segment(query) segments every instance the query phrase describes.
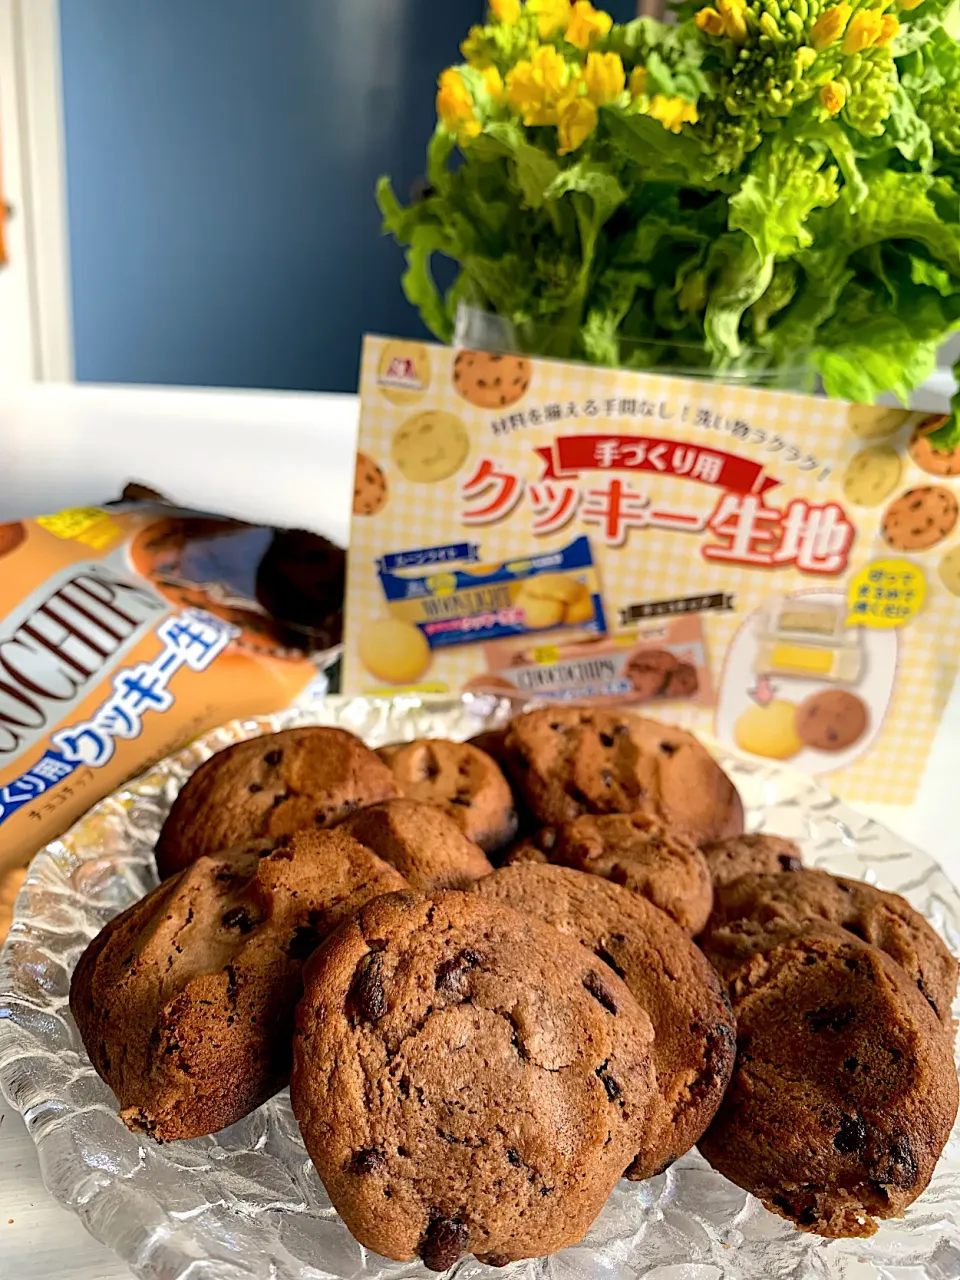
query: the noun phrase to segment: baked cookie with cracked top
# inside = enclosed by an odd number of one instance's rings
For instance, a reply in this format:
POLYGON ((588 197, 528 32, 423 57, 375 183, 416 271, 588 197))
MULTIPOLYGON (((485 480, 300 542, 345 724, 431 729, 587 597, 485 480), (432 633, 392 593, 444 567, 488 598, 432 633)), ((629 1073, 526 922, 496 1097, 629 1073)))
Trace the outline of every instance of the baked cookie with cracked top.
POLYGON ((833 876, 824 871, 811 868, 771 874, 748 874, 717 888, 714 909, 701 943, 722 974, 732 975, 753 956, 767 950, 769 936, 826 921, 887 954, 903 969, 952 1038, 954 1026, 951 1009, 957 991, 958 963, 926 919, 902 897, 857 880, 833 876))
POLYGON ((648 1014, 655 1030, 653 1054, 658 1088, 663 1107, 625 1176, 637 1181, 660 1173, 695 1144, 714 1116, 732 1074, 737 1030, 728 998, 714 970, 692 940, 655 906, 620 886, 568 868, 527 864, 504 867, 475 884, 474 891, 486 901, 498 902, 542 920, 579 941, 618 974, 648 1014))
POLYGON ((791 839, 763 832, 748 833, 722 840, 707 842, 699 847, 707 863, 715 889, 749 873, 773 874, 800 870, 803 864, 799 846, 791 839))
POLYGON ((733 783, 692 734, 656 721, 597 708, 549 707, 526 713, 510 722, 505 741, 511 777, 530 810, 543 825, 558 825, 587 813, 646 812, 697 843, 738 834, 743 830, 743 807, 733 783))
POLYGON ((412 888, 428 893, 443 889, 467 889, 478 879, 492 872, 493 867, 481 849, 464 835, 457 823, 443 809, 414 800, 398 798, 359 810, 341 823, 338 829, 354 837, 401 873, 412 888))
POLYGON ((516 834, 518 820, 512 791, 499 766, 493 758, 473 744, 425 738, 380 748, 377 754, 392 772, 398 790, 404 797, 440 807, 449 815, 465 835, 487 853, 495 852, 508 844, 516 834))
POLYGON ((704 856, 691 842, 670 832, 663 824, 643 813, 586 815, 555 827, 545 828, 514 847, 504 864, 552 863, 603 878, 649 900, 689 934, 697 934, 707 922, 713 902, 711 876, 704 856))
POLYGON ((284 1086, 288 1079, 294 1010, 300 995, 302 966, 321 940, 370 898, 407 887, 402 875, 343 832, 307 830, 278 840, 271 852, 203 857, 109 922, 81 955, 70 986, 70 1008, 93 1066, 117 1096, 126 1127, 164 1141, 208 1135, 243 1118, 284 1086))
POLYGON ((358 738, 342 729, 325 727, 302 727, 246 740, 220 751, 201 764, 182 787, 161 830, 155 852, 160 878, 175 874, 198 858, 260 839, 271 840, 304 827, 331 827, 356 809, 397 796, 398 789, 388 768, 358 738))
POLYGON ((950 1037, 943 1035, 937 1016, 901 968, 879 949, 824 921, 778 936, 749 969, 742 971, 732 994, 738 1027, 738 1055, 731 1083, 714 1120, 698 1147, 713 1167, 801 1229, 829 1237, 870 1236, 877 1230, 876 1219, 899 1217, 927 1186, 957 1114, 958 1090, 950 1037))
POLYGON ((418 1256, 430 1270, 445 1271, 466 1253, 496 1265, 551 1253, 581 1239, 640 1146, 658 1107, 650 1020, 621 979, 592 953, 548 925, 470 893, 445 892, 432 897, 398 893, 369 904, 327 940, 308 966, 294 1043, 290 1098, 309 1154, 336 1210, 362 1245, 386 1257, 407 1262, 418 1256))

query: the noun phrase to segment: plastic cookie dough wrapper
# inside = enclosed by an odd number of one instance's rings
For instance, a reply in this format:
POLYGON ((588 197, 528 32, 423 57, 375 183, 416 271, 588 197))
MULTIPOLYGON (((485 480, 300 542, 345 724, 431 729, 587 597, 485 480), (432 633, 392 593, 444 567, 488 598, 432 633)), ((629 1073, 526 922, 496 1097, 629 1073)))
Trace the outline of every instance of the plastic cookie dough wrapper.
POLYGON ((711 702, 713 690, 700 615, 690 614, 665 618, 656 625, 613 636, 591 637, 571 642, 553 643, 528 639, 523 643, 501 641, 484 646, 489 674, 473 677, 468 687, 471 692, 560 701, 590 701, 594 703, 638 704, 653 701, 711 702))
POLYGON ((477 544, 467 542, 385 556, 378 562, 377 571, 390 621, 372 620, 360 631, 360 656, 366 671, 377 677, 400 685, 418 679, 428 667, 430 651, 453 645, 474 644, 496 638, 562 630, 601 634, 607 627, 590 541, 583 535, 562 548, 522 555, 494 564, 479 561, 477 544), (398 660, 397 646, 405 651, 398 660))
POLYGON ((846 609, 840 604, 807 601, 802 598, 778 601, 768 614, 768 629, 760 636, 754 668, 758 675, 812 677, 835 683, 856 683, 863 667, 863 651, 857 631, 845 630, 846 609))
POLYGON ((173 507, 151 491, 131 485, 120 503, 72 509, 0 526, 0 875, 23 864, 37 849, 65 831, 84 811, 129 778, 201 733, 229 719, 272 712, 303 696, 339 653, 345 557, 343 551, 317 535, 295 530, 278 530, 173 507))

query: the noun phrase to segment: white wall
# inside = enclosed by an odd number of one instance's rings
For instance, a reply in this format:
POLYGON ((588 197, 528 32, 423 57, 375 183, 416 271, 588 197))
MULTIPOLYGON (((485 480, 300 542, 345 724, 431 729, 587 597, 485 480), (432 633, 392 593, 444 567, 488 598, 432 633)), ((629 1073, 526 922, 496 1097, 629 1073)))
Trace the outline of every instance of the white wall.
POLYGON ((7 264, 0 267, 0 382, 24 382, 33 380, 36 375, 35 329, 26 212, 27 207, 21 122, 22 78, 17 51, 19 47, 14 0, 0 0, 0 196, 13 211, 6 223, 7 264))
POLYGON ((0 384, 72 379, 72 346, 68 279, 58 0, 0 0, 0 192, 12 212, 6 223, 7 265, 0 267, 0 384))

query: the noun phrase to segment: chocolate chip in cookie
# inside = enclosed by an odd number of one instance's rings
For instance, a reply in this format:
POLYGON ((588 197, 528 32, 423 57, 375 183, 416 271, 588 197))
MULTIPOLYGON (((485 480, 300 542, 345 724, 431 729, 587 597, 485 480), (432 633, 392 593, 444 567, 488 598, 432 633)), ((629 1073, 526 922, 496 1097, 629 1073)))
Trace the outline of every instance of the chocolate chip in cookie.
POLYGON ((800 870, 803 865, 800 849, 794 840, 766 833, 747 833, 728 839, 708 842, 700 846, 700 850, 706 860, 715 889, 749 873, 772 874, 800 870))

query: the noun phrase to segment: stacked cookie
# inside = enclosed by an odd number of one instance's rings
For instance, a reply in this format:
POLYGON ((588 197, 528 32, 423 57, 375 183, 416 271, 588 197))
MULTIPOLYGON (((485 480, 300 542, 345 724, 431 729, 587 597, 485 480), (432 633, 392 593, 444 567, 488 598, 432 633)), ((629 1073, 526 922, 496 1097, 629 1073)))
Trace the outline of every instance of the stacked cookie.
MULTIPOLYGON (((869 1236, 877 1230, 876 1218, 899 1217, 927 1185, 957 1116, 958 1091, 953 1055, 955 1029, 951 1009, 957 986, 957 963, 928 923, 903 899, 864 883, 792 866, 785 870, 749 871, 718 886, 713 912, 700 944, 726 982, 738 1024, 738 1056, 731 1085, 699 1149, 715 1168, 800 1227, 827 1236, 869 1236)), ((736 869, 737 853, 728 860, 714 853, 725 874, 736 869)), ((769 863, 792 854, 773 850, 769 863)))
POLYGON ((162 1141, 205 1135, 237 1121, 288 1083, 294 1010, 302 991, 302 965, 326 936, 370 899, 395 891, 461 888, 493 869, 483 850, 463 833, 460 813, 477 798, 483 831, 511 831, 512 795, 497 765, 474 748, 441 742, 427 745, 442 756, 447 748, 460 752, 465 771, 450 770, 448 807, 440 782, 434 788, 435 805, 404 798, 391 769, 355 736, 336 728, 303 728, 241 742, 204 762, 182 788, 160 833, 155 853, 161 885, 106 926, 81 956, 71 987, 71 1008, 93 1065, 118 1095, 125 1123, 162 1141), (502 801, 499 822, 484 826, 492 795, 502 801), (471 799, 460 793, 465 778, 471 799))
POLYGON ((493 1265, 552 1252, 582 1238, 618 1179, 654 1177, 698 1142, 715 1166, 804 1227, 848 1235, 875 1217, 898 1213, 925 1186, 957 1105, 949 1038, 956 965, 937 938, 899 899, 804 870, 792 841, 746 834, 737 790, 701 745, 684 731, 607 710, 548 707, 468 744, 425 739, 372 751, 342 729, 304 728, 241 743, 207 760, 181 789, 157 842, 158 888, 103 929, 80 958, 71 989, 71 1008, 92 1063, 117 1094, 125 1124, 165 1141, 208 1134, 243 1117, 287 1083, 308 1152, 335 1206, 361 1243, 380 1254, 442 1271, 468 1252, 493 1265), (827 1085, 807 1060, 806 1035, 822 1037, 858 1065, 827 1085), (814 1137, 844 1135, 812 1175, 797 1172, 814 1137), (818 1102, 803 1120, 802 1099, 818 1102))

